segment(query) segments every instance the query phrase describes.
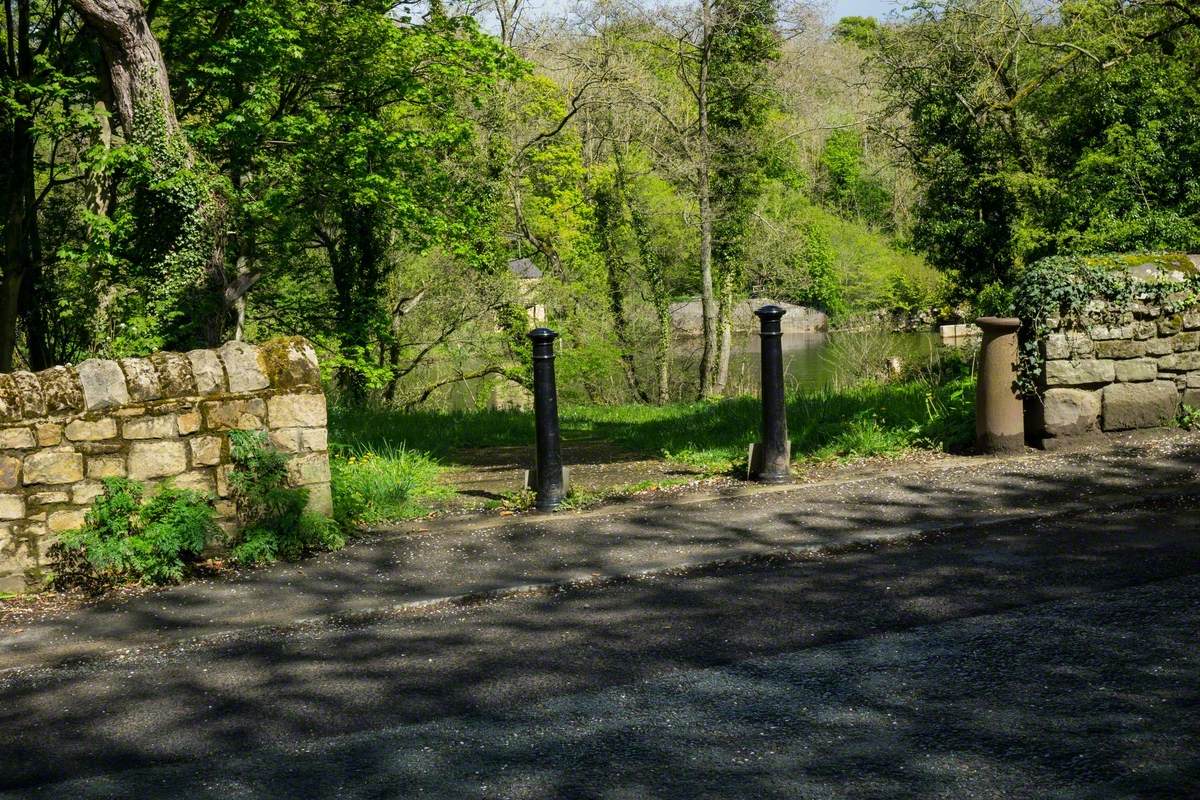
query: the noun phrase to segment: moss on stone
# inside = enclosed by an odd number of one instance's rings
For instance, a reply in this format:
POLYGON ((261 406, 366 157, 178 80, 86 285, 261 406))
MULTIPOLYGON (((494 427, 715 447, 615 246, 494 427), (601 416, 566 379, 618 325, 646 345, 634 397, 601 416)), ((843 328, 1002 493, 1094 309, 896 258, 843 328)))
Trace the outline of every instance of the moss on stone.
POLYGON ((271 386, 278 389, 290 389, 301 386, 318 386, 321 382, 313 347, 304 337, 292 336, 272 339, 258 346, 266 374, 271 386))

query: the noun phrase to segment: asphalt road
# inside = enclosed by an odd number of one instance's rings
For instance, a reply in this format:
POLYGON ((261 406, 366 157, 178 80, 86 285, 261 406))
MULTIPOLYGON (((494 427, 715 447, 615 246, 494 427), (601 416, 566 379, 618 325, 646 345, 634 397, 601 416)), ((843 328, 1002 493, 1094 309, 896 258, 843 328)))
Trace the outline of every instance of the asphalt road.
POLYGON ((903 546, 882 546, 808 562, 657 577, 597 588, 343 626, 217 637, 183 646, 131 650, 77 666, 20 669, 0 676, 0 797, 431 798, 1172 798, 1200 797, 1200 501, 1151 499, 1143 507, 929 536, 903 546))

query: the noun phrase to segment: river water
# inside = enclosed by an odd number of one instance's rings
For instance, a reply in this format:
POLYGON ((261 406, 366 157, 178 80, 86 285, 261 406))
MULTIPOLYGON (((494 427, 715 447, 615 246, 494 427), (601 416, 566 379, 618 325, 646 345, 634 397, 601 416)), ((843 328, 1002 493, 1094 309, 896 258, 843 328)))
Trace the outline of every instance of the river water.
MULTIPOLYGON (((941 345, 938 336, 933 332, 883 334, 876 332, 836 332, 784 334, 782 339, 785 382, 790 390, 822 390, 854 382, 866 370, 886 371, 888 359, 898 359, 904 365, 927 364, 941 345)), ((759 383, 761 352, 759 335, 742 333, 735 340, 730 362, 729 394, 754 393, 759 383)), ((673 367, 678 376, 697 372, 703 343, 699 338, 677 341, 673 367)))

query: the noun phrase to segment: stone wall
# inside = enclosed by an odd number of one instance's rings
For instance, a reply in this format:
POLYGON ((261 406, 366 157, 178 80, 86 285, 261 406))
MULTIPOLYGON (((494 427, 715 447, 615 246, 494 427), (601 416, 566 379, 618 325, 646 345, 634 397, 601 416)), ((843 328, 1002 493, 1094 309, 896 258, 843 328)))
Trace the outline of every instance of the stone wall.
POLYGON ((232 528, 235 513, 227 481, 230 468, 228 430, 255 429, 267 431, 274 446, 290 454, 289 470, 292 484, 309 488, 311 510, 328 514, 331 510, 325 400, 322 392, 316 354, 305 339, 276 339, 259 347, 233 341, 215 350, 155 354, 146 359, 90 360, 37 373, 19 372, 0 376, 0 591, 15 592, 39 584, 47 564, 47 551, 59 533, 80 526, 94 498, 102 492, 101 478, 123 475, 152 487, 169 478, 175 486, 200 490, 216 497, 216 510, 224 528, 232 528))
POLYGON ((1066 440, 1105 431, 1116 431, 1169 425, 1176 417, 1181 403, 1200 408, 1200 309, 1178 312, 1143 303, 1134 303, 1131 309, 1117 311, 1098 301, 1090 303, 1082 319, 1072 324, 1052 322, 1052 332, 1040 344, 1045 362, 1039 380, 1044 399, 1027 402, 1026 428, 1035 441, 1049 447, 1066 440))

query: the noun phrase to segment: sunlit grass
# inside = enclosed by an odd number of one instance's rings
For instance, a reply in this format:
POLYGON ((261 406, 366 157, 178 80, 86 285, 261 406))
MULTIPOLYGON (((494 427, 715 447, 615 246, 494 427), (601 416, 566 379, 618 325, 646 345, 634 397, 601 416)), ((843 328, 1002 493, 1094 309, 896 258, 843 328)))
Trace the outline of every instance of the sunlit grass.
MULTIPOLYGON (((788 399, 788 416, 793 458, 798 461, 896 454, 911 448, 952 449, 969 443, 973 436, 974 377, 962 377, 942 382, 919 379, 796 394, 788 399)), ((715 401, 663 405, 565 406, 560 413, 565 446, 582 439, 603 440, 634 453, 671 460, 710 473, 726 472, 744 466, 748 445, 759 438, 760 406, 754 397, 744 397, 715 401)), ((534 437, 533 414, 509 411, 479 411, 448 413, 337 409, 331 415, 331 439, 344 445, 369 448, 398 441, 411 454, 415 451, 450 464, 457 449, 532 444, 534 437)))

